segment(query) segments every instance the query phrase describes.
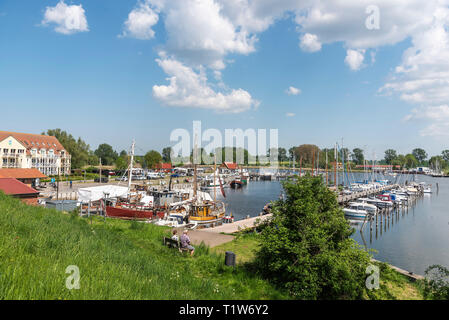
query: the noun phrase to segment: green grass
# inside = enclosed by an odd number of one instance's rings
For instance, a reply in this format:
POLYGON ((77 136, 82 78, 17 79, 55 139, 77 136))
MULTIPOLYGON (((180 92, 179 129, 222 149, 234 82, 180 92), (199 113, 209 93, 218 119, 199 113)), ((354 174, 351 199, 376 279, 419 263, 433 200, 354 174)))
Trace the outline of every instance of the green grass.
POLYGON ((203 245, 196 249, 195 257, 180 254, 177 250, 167 248, 162 245, 162 237, 168 233, 168 229, 149 224, 109 219, 93 218, 91 225, 88 219, 79 217, 75 214, 64 214, 56 211, 38 207, 30 207, 0 193, 0 299, 252 299, 284 299, 289 298, 285 293, 247 271, 244 267, 229 268, 224 266, 224 255, 211 252, 203 245), (64 272, 69 265, 77 265, 80 271, 80 289, 68 290, 65 285, 68 275, 64 272))
MULTIPOLYGON (((379 267, 380 272, 379 275, 380 282, 379 284, 380 288, 376 290, 367 290, 363 299, 382 300, 424 300, 423 288, 424 290, 423 284, 419 281, 413 281, 408 277, 397 272, 390 267, 385 263, 376 263, 379 267)), ((213 248, 212 250, 217 253, 223 253, 230 250, 236 254, 237 263, 243 265, 246 263, 253 261, 260 240, 258 235, 254 233, 242 233, 237 236, 235 240, 232 241, 213 248)))
MULTIPOLYGON (((238 235, 235 240, 210 249, 203 245, 197 246, 194 258, 163 246, 162 237, 169 234, 169 229, 148 224, 95 217, 91 220, 79 217, 75 214, 64 214, 57 211, 36 207, 30 207, 0 193, 0 299, 207 299, 290 299, 288 295, 282 288, 277 288, 247 269, 247 263, 253 261, 260 240, 257 234, 249 233, 238 235), (77 265, 80 271, 80 289, 68 290, 65 285, 68 275, 64 272, 69 265, 77 265), (237 258, 237 266, 233 268, 224 266, 224 251, 233 251, 237 258)), ((380 289, 367 292, 365 299, 423 299, 421 285, 394 271, 385 264, 381 264, 380 289)))

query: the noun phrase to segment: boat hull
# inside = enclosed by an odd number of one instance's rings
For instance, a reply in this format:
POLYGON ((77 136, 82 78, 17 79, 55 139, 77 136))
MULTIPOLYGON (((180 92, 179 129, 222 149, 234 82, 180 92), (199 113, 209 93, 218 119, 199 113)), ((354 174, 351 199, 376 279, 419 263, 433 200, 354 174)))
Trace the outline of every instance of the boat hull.
POLYGON ((129 219, 148 219, 163 218, 165 214, 166 213, 162 211, 146 210, 139 210, 119 207, 115 207, 107 206, 106 209, 106 215, 109 217, 129 219))

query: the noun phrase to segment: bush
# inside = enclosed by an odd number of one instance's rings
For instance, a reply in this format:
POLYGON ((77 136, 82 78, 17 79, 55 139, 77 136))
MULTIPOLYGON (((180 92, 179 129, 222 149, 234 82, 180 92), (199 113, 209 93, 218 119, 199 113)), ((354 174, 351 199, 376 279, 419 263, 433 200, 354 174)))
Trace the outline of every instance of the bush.
POLYGON ((433 265, 426 269, 425 273, 426 277, 425 281, 424 292, 425 297, 429 299, 440 300, 449 300, 449 269, 446 268, 440 265, 433 265))
POLYGON ((338 205, 335 194, 324 185, 321 178, 306 176, 293 181, 285 181, 283 185, 287 199, 274 202, 271 221, 265 225, 261 234, 262 239, 261 246, 255 261, 257 270, 264 276, 280 286, 287 288, 295 298, 304 299, 361 299, 364 292, 366 275, 365 271, 370 262, 368 253, 360 248, 351 237, 353 230, 344 218, 344 213, 338 205))

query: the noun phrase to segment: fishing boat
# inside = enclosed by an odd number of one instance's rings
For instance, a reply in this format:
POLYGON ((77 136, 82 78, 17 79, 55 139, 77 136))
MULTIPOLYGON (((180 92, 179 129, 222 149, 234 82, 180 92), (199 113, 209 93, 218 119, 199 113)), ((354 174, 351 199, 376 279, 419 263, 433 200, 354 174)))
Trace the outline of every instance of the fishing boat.
POLYGON ((120 203, 113 206, 106 206, 106 216, 109 217, 128 219, 135 219, 150 220, 159 218, 163 218, 166 213, 163 209, 156 209, 152 207, 141 206, 137 204, 124 203, 120 203))
MULTIPOLYGON (((197 166, 196 162, 194 158, 194 174, 193 195, 192 199, 189 204, 188 223, 195 223, 198 228, 211 227, 221 225, 225 216, 225 204, 221 201, 216 201, 216 189, 214 189, 214 197, 213 201, 208 193, 205 193, 204 197, 201 197, 198 191, 197 176, 197 166)), ((197 153, 197 147, 195 142, 194 157, 198 154, 197 153)), ((215 164, 214 173, 216 170, 216 160, 215 164)))
POLYGON ((235 179, 230 182, 230 187, 234 189, 242 188, 244 184, 239 178, 235 179))

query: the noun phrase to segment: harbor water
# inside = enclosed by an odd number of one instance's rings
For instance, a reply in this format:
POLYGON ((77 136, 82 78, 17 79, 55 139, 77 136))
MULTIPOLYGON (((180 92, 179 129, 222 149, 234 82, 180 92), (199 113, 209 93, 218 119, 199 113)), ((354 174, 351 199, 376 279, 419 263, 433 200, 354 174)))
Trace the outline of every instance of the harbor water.
MULTIPOLYGON (((389 224, 382 224, 382 230, 378 227, 376 237, 376 227, 374 222, 372 234, 370 230, 370 224, 366 223, 362 229, 362 222, 349 221, 355 229, 353 237, 363 248, 377 250, 373 254, 375 259, 386 262, 414 273, 423 275, 426 268, 434 264, 439 264, 449 267, 449 178, 435 178, 428 176, 418 175, 414 177, 402 177, 403 182, 407 179, 408 181, 425 182, 432 185, 432 194, 427 194, 418 198, 416 202, 407 209, 401 210, 391 215, 389 224)), ((225 188, 226 198, 222 196, 218 189, 216 198, 222 200, 226 203, 227 213, 232 213, 237 221, 248 216, 252 217, 259 215, 265 204, 273 200, 277 200, 282 192, 281 182, 276 181, 252 181, 241 189, 225 188)), ((360 173, 356 179, 364 179, 360 173)))

